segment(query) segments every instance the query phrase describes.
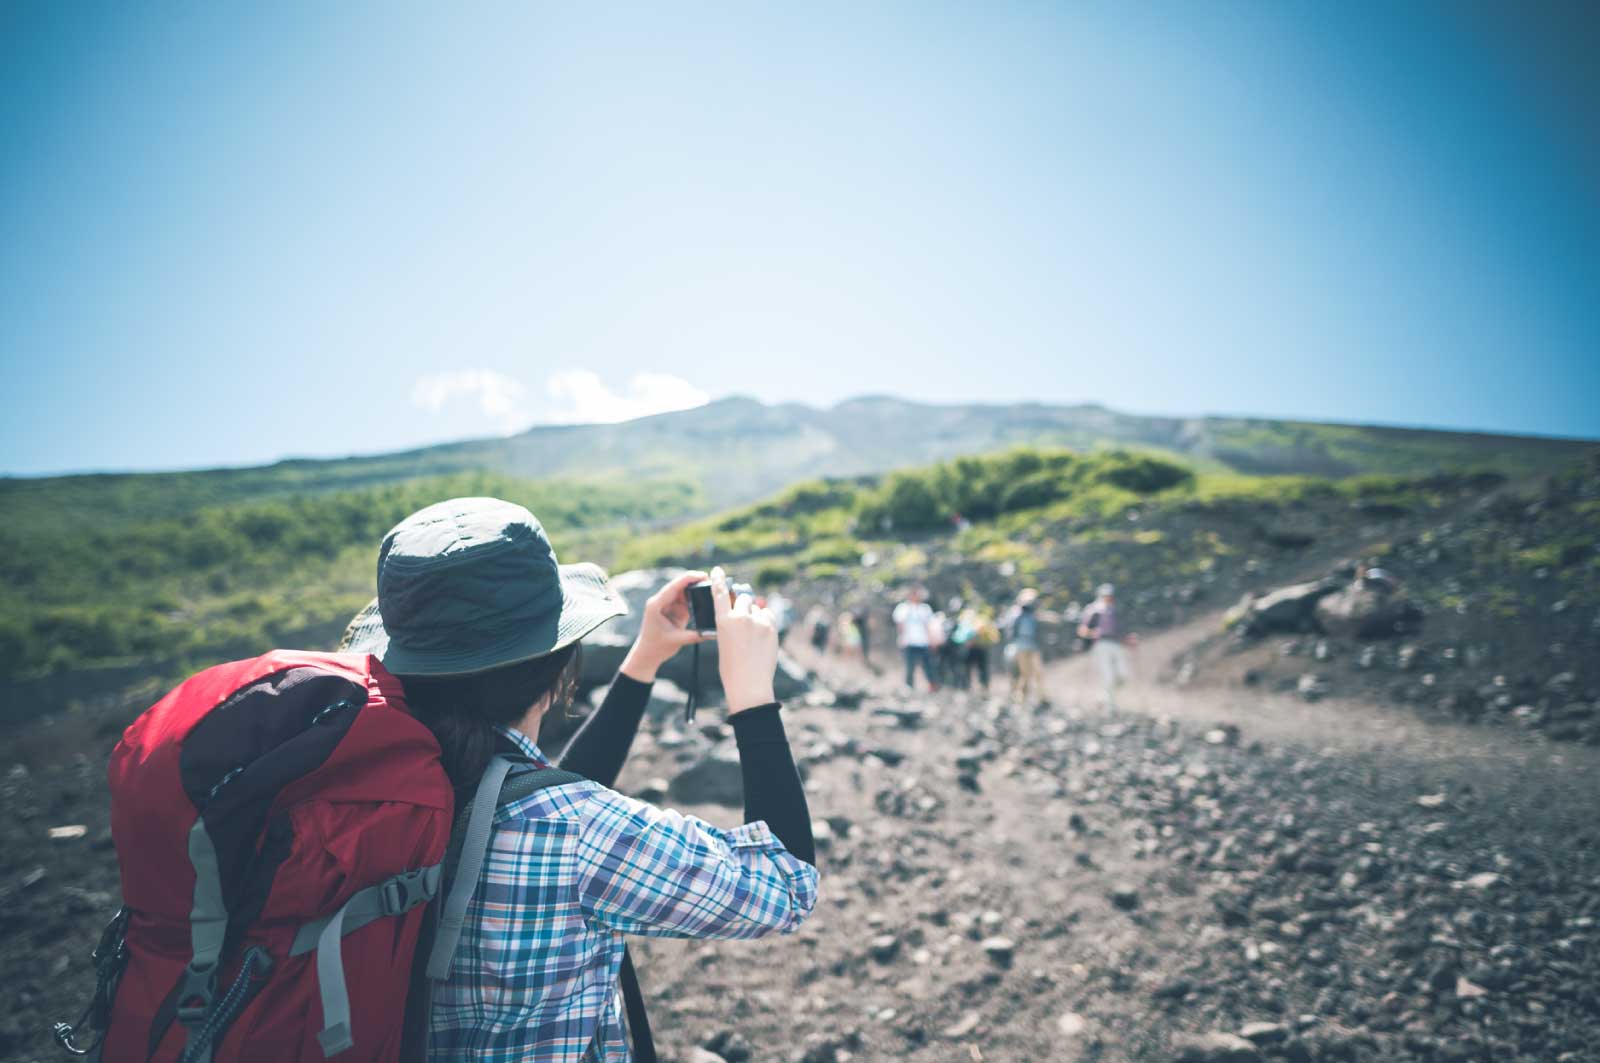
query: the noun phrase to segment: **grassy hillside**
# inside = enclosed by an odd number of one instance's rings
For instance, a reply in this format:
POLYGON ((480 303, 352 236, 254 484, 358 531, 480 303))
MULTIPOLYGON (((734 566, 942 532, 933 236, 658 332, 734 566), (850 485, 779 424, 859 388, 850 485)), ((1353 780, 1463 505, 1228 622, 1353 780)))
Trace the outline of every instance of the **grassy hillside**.
POLYGON ((1333 574, 1348 581, 1359 559, 1388 570, 1423 617, 1421 629, 1396 639, 1360 640, 1298 630, 1245 645, 1219 622, 1178 671, 1250 675, 1247 681, 1292 692, 1303 689, 1412 705, 1425 714, 1541 729, 1552 738, 1600 742, 1600 448, 1546 477, 1512 479, 1496 471, 1365 477, 1257 476, 1198 468, 1148 455, 1020 449, 871 478, 809 482, 760 503, 626 543, 622 564, 705 563, 708 542, 717 561, 764 587, 783 586, 802 603, 865 613, 881 640, 890 632, 888 609, 909 582, 924 583, 941 606, 951 597, 998 611, 1026 584, 1039 588, 1044 608, 1064 622, 1045 624, 1045 649, 1054 656, 1073 651, 1072 619, 1102 580, 1115 583, 1128 626, 1149 633, 1222 611, 1242 597, 1333 574))
POLYGON ((685 513, 701 505, 695 488, 681 483, 531 482, 480 471, 319 493, 292 494, 274 483, 274 499, 201 505, 207 494, 203 480, 176 478, 189 509, 177 516, 146 516, 156 505, 133 491, 111 518, 64 521, 65 504, 38 520, 24 507, 0 531, 0 679, 152 659, 201 662, 272 646, 292 633, 339 624, 371 597, 377 544, 386 530, 411 511, 449 497, 492 494, 528 505, 547 525, 560 550, 573 559, 605 552, 640 527, 685 513))
POLYGON ((1215 555, 1233 550, 1205 526, 1207 517, 1248 519, 1292 538, 1291 526, 1311 521, 1297 514, 1327 507, 1358 513, 1426 511, 1464 485, 1486 490, 1507 481, 1496 471, 1416 477, 1369 476, 1338 479, 1310 476, 1257 476, 1215 471, 1147 454, 1113 450, 1086 454, 1060 449, 1016 448, 873 477, 807 481, 760 503, 627 541, 617 559, 623 567, 685 562, 703 558, 709 543, 717 558, 744 564, 764 582, 833 576, 856 568, 864 557, 892 558, 892 567, 909 573, 928 563, 928 549, 946 550, 978 562, 1009 563, 1025 578, 1043 574, 1064 544, 1110 547, 1082 584, 1139 571, 1147 578, 1198 573, 1215 555), (1194 536, 1178 538, 1156 528, 1168 514, 1185 514, 1196 527, 1194 536))

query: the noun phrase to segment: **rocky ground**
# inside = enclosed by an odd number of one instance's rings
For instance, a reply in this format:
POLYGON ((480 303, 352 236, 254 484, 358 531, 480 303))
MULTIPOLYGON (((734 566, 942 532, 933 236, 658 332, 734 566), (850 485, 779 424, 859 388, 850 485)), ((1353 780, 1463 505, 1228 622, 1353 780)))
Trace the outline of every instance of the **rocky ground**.
MULTIPOLYGON (((825 878, 816 916, 794 937, 753 943, 639 942, 638 961, 664 1054, 680 1063, 875 1060, 1600 1060, 1600 827, 1600 755, 1585 745, 1553 745, 1538 735, 1419 721, 1338 697, 1313 705, 1269 692, 1150 684, 1129 690, 1117 714, 1095 709, 1083 659, 1068 659, 1050 670, 1051 704, 1035 711, 963 691, 908 695, 886 678, 812 659, 828 688, 785 710, 807 774, 825 878)), ((115 726, 72 731, 81 754, 56 737, 20 742, 29 762, 6 770, 0 896, 0 1058, 51 1059, 47 1021, 73 1012, 91 982, 86 954, 117 893, 102 771, 115 726)), ((738 818, 715 712, 685 731, 667 698, 663 715, 642 738, 622 785, 727 824, 738 818)), ((1139 656, 1148 671, 1192 634, 1181 630, 1150 640, 1139 656)))
MULTIPOLYGON (((848 695, 788 709, 823 835, 824 901, 796 938, 751 944, 643 942, 637 951, 663 1041, 677 1060, 755 1060, 1569 1060, 1600 1059, 1599 853, 1595 850, 1596 760, 1589 750, 1527 742, 1516 750, 1450 752, 1451 743, 1474 744, 1472 731, 1414 725, 1393 743, 1339 742, 1340 721, 1273 720, 1257 738, 1256 716, 1278 711, 1272 701, 1188 704, 1181 720, 1165 718, 1158 705, 1194 697, 1151 686, 1115 715, 1087 709, 1082 668, 1075 662, 1053 673, 1055 704, 1034 712, 963 692, 911 696, 855 673, 830 676, 848 695)), ((668 778, 692 747, 670 734, 642 752, 625 782, 648 792, 652 772, 668 778)), ((699 810, 726 823, 731 813, 708 805, 699 810)))

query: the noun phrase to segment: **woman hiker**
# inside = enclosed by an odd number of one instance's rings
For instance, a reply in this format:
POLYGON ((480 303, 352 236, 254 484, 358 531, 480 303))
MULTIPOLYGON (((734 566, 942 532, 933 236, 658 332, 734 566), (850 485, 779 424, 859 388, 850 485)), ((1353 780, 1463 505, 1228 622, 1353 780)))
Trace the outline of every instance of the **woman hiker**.
MULTIPOLYGON (((809 813, 773 692, 778 633, 772 616, 744 595, 730 602, 724 574, 713 569, 717 632, 705 637, 690 628, 685 590, 704 573, 685 573, 646 601, 639 634, 601 706, 572 739, 558 766, 585 778, 542 789, 500 808, 450 973, 432 992, 427 1040, 429 1060, 632 1061, 618 985, 633 980, 624 956, 625 935, 735 939, 794 932, 814 908, 818 881, 809 813), (722 683, 742 767, 746 823, 730 831, 610 790, 629 752, 660 665, 702 637, 717 638, 722 683)), ((410 708, 436 735, 458 802, 469 800, 495 753, 551 764, 535 740, 545 714, 565 711, 577 685, 580 639, 627 608, 594 564, 561 565, 540 523, 525 509, 499 499, 454 499, 414 513, 385 536, 378 560, 378 600, 352 622, 345 648, 375 655, 402 681, 410 708)), ((642 1016, 631 999, 627 1014, 637 1048, 642 1016)))

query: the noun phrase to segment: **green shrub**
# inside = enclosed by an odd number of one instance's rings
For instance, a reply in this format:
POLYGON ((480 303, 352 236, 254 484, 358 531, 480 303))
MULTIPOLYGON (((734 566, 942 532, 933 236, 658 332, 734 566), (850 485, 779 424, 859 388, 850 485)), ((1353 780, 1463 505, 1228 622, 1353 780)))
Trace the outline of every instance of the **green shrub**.
POLYGON ((1192 471, 1174 463, 1146 456, 1130 455, 1117 455, 1115 461, 1100 474, 1100 479, 1119 487, 1140 494, 1153 494, 1192 482, 1194 478, 1192 471))
POLYGON ((827 562, 850 565, 857 564, 863 551, 859 543, 853 540, 842 539, 824 539, 814 542, 799 555, 799 560, 803 563, 827 562))
POLYGON ((879 522, 887 521, 889 528, 911 530, 929 529, 942 525, 949 515, 926 474, 910 473, 892 474, 882 492, 878 507, 879 522))
POLYGON ((1037 509, 1059 500, 1068 495, 1068 485, 1058 473, 1050 471, 1040 471, 1027 476, 1009 486, 1003 494, 1001 509, 1006 512, 1037 509))
POLYGON ((754 585, 759 588, 770 588, 784 585, 795 579, 796 569, 793 564, 782 561, 766 561, 759 565, 753 573, 754 585))

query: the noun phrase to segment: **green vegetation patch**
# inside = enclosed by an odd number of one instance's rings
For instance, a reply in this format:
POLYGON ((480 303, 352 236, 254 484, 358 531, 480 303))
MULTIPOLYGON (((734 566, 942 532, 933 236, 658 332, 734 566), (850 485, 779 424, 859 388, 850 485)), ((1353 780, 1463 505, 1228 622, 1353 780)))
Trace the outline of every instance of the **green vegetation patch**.
POLYGON ((291 634, 336 627, 373 594, 376 547, 387 530, 412 511, 451 497, 494 495, 527 505, 545 523, 564 558, 575 559, 602 554, 636 527, 681 515, 699 503, 698 491, 682 483, 530 482, 488 473, 462 473, 370 487, 200 508, 181 516, 82 522, 66 526, 49 519, 35 522, 26 508, 10 512, 0 535, 0 678, 145 659, 246 653, 270 647, 291 634))

